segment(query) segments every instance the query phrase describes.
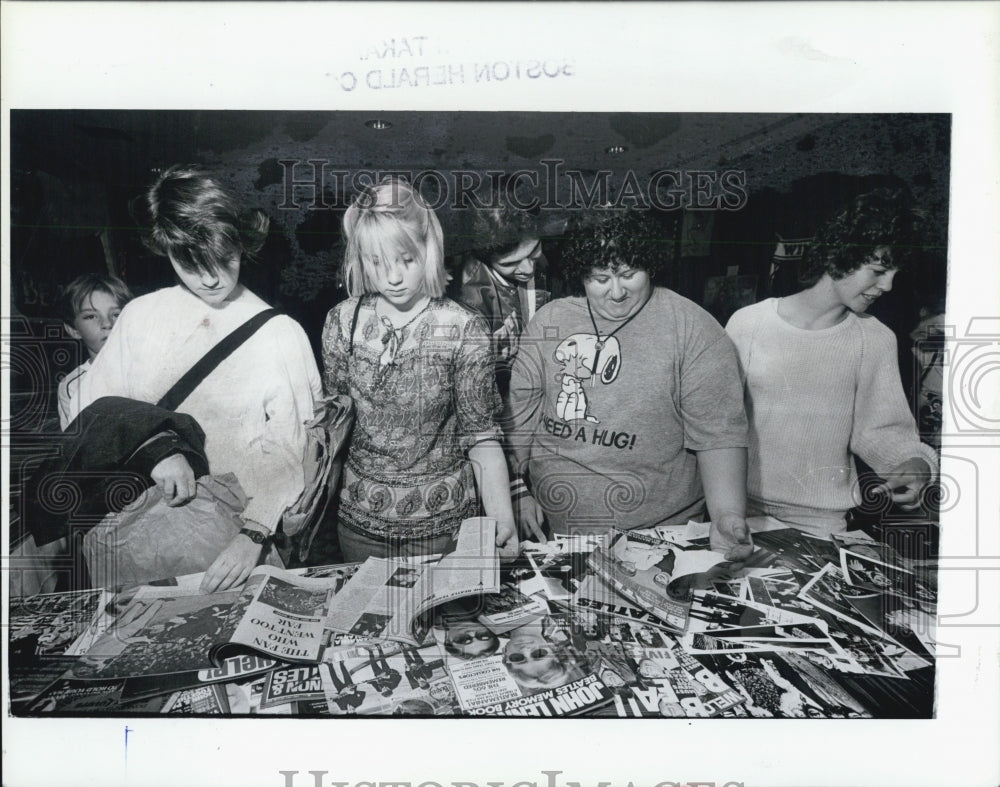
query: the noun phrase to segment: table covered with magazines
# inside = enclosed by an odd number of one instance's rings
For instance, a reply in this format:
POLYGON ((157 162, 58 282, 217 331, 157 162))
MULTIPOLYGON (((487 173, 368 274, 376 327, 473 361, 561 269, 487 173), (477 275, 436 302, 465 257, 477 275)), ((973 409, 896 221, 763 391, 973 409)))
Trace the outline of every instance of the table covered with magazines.
POLYGON ((112 716, 139 714, 311 716, 534 716, 805 718, 926 718, 933 715, 935 574, 927 557, 855 531, 823 541, 790 529, 756 533, 754 556, 738 570, 708 549, 707 525, 553 539, 544 544, 525 543, 521 556, 509 565, 496 560, 490 519, 465 522, 454 554, 405 562, 369 559, 366 563, 284 570, 262 565, 240 589, 201 595, 199 574, 137 587, 87 590, 12 599, 9 618, 11 711, 16 715, 112 716))

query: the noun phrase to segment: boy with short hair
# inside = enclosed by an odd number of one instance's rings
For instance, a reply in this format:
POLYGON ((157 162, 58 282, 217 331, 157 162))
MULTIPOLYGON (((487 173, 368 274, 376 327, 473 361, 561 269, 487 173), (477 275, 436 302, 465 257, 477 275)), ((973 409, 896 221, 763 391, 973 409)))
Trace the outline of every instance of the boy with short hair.
POLYGON ((124 305, 133 297, 125 282, 115 277, 90 273, 78 277, 65 287, 59 300, 58 311, 68 335, 83 343, 88 355, 85 361, 61 380, 58 389, 58 407, 61 429, 65 431, 79 413, 77 396, 81 380, 105 342, 124 305))

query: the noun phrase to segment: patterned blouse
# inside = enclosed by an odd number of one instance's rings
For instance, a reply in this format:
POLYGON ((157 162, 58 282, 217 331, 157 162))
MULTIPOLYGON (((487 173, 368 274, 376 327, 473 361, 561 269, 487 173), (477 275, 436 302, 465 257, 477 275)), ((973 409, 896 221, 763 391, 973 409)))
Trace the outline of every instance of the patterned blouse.
POLYGON ((349 394, 355 402, 356 414, 340 496, 339 521, 346 527, 369 538, 397 540, 432 537, 455 531, 462 520, 479 512, 474 475, 466 453, 484 432, 501 439, 496 419, 500 406, 488 329, 485 320, 446 298, 436 299, 393 337, 375 312, 376 295, 364 295, 347 299, 329 311, 322 337, 325 388, 328 394, 349 394), (351 347, 351 330, 357 312, 351 347))

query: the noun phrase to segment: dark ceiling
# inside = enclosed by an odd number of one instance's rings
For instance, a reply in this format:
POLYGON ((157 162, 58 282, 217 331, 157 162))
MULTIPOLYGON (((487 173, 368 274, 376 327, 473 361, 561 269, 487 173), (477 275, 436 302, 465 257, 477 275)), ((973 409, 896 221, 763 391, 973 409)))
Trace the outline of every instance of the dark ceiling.
MULTIPOLYGON (((411 112, 389 113, 356 112, 86 111, 17 111, 12 113, 11 156, 14 166, 24 170, 43 169, 70 177, 145 181, 151 169, 180 161, 213 164, 269 153, 274 157, 323 158, 335 167, 360 168, 516 169, 537 167, 540 159, 562 159, 566 167, 586 171, 606 168, 647 173, 663 168, 704 169, 741 162, 752 163, 787 143, 798 143, 804 166, 789 174, 815 169, 814 159, 831 151, 816 150, 817 136, 823 129, 848 125, 848 133, 861 131, 869 118, 873 130, 883 128, 886 116, 774 114, 672 114, 411 112), (377 132, 364 124, 377 117, 391 122, 391 128, 377 132), (627 148, 616 156, 605 151, 615 145, 627 148)), ((755 182, 781 187, 771 169, 753 173, 755 182)))
MULTIPOLYGON (((483 176, 525 170, 540 173, 537 194, 543 198, 553 180, 565 200, 571 169, 586 186, 606 171, 612 200, 630 176, 643 187, 660 170, 740 172, 749 202, 715 221, 712 239, 713 268, 724 274, 731 264, 760 266, 773 251, 776 234, 808 234, 819 219, 866 186, 906 184, 921 202, 946 221, 951 119, 945 115, 670 113, 177 111, 103 110, 12 110, 10 126, 12 269, 16 307, 31 305, 23 299, 37 289, 38 311, 73 271, 106 264, 140 289, 163 285, 169 273, 142 251, 128 207, 160 169, 175 163, 198 163, 221 177, 247 205, 263 208, 273 221, 263 281, 255 283, 266 297, 300 302, 330 299, 338 265, 339 213, 353 194, 351 178, 376 178, 385 169, 444 174, 454 186, 459 170, 483 176), (288 179, 310 181, 314 166, 326 169, 318 198, 309 185, 288 191, 288 179), (383 131, 370 128, 374 119, 389 124, 383 131), (749 260, 748 243, 760 247, 749 260)), ((460 252, 475 241, 460 229, 462 216, 443 203, 440 210, 448 253, 460 252)))

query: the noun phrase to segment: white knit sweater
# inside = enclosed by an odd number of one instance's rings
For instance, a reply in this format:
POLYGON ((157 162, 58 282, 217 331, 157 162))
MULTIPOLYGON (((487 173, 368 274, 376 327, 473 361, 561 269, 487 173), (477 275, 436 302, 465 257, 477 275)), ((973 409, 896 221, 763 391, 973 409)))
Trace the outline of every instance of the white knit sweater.
POLYGON ((734 313, 726 327, 739 353, 750 432, 748 467, 749 513, 766 514, 820 535, 845 529, 845 511, 860 503, 855 454, 881 476, 910 458, 923 458, 936 473, 938 460, 932 448, 920 442, 900 381, 895 337, 889 329, 873 317, 849 313, 843 321, 828 329, 806 330, 791 325, 777 314, 777 299, 769 299, 734 313))
MULTIPOLYGON (((300 325, 287 316, 274 317, 214 370, 177 410, 195 417, 206 434, 206 452, 212 474, 234 473, 250 500, 243 516, 273 530, 286 507, 296 500, 304 485, 302 460, 306 439, 303 423, 312 417, 314 398, 323 394, 312 350, 300 325)), ((207 305, 184 288, 175 286, 135 299, 125 307, 90 371, 80 380, 80 409, 101 396, 114 395, 154 403, 216 343, 268 305, 248 290, 218 309, 207 305)))

